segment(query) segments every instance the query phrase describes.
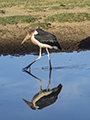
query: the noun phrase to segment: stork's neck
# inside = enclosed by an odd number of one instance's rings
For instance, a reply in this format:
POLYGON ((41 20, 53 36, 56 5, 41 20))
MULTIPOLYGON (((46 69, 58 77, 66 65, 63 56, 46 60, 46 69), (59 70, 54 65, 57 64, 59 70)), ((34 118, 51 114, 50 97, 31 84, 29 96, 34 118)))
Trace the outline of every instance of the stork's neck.
POLYGON ((32 43, 36 45, 38 44, 35 42, 34 33, 31 38, 32 43))

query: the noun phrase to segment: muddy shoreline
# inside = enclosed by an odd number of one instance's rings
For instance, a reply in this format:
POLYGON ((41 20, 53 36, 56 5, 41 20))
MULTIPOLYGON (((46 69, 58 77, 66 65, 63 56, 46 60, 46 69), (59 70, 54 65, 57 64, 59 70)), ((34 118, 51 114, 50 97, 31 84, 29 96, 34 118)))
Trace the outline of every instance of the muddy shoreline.
MULTIPOLYGON (((90 50, 90 22, 86 21, 88 22, 76 23, 56 23, 58 24, 52 23, 50 27, 50 28, 45 30, 55 35, 56 36, 59 43, 62 49, 62 52, 68 52, 77 51, 90 50)), ((36 46, 29 40, 25 43, 22 45, 21 46, 21 42, 27 34, 30 29, 31 29, 28 24, 19 24, 15 25, 12 25, 0 26, 0 55, 9 55, 16 56, 28 54, 38 54, 39 49, 38 46, 36 46)), ((61 51, 51 50, 49 51, 52 52, 59 52, 61 51)), ((45 52, 44 48, 42 52, 45 53, 45 52)))

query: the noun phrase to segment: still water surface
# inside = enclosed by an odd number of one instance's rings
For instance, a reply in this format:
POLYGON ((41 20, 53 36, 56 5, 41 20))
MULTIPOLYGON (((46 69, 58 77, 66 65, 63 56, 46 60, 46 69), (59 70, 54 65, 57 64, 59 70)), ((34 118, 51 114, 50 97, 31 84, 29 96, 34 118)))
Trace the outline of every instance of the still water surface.
MULTIPOLYGON (((60 92, 56 101, 52 104, 40 110, 39 109, 33 110, 21 99, 24 99, 31 102, 32 98, 40 91, 40 82, 29 74, 25 72, 22 71, 22 68, 25 67, 31 62, 39 56, 29 55, 17 57, 7 56, 1 56, 0 59, 0 120, 35 120, 40 119, 47 120, 45 119, 60 120, 90 120, 90 51, 84 51, 77 53, 78 52, 68 53, 52 53, 51 56, 51 61, 53 69, 52 68, 51 75, 51 79, 49 88, 50 90, 56 87, 60 84, 62 85, 62 88, 60 92)), ((48 59, 47 55, 43 55, 41 59, 31 66, 31 73, 42 80, 42 89, 46 89, 48 85, 49 75, 50 74, 49 67, 48 59)))

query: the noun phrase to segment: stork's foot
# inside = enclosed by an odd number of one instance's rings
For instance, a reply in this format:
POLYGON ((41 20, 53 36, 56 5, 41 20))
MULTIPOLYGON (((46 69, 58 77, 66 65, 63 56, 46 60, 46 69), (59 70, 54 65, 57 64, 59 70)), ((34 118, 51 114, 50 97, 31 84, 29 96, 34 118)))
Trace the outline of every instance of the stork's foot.
POLYGON ((52 67, 50 62, 50 70, 52 70, 52 67))
POLYGON ((52 67, 50 65, 50 70, 52 70, 52 67))
POLYGON ((26 67, 21 70, 24 72, 28 69, 26 67))
POLYGON ((31 67, 28 67, 28 66, 22 69, 23 71, 24 72, 28 70, 28 68, 29 68, 29 72, 31 72, 31 67))

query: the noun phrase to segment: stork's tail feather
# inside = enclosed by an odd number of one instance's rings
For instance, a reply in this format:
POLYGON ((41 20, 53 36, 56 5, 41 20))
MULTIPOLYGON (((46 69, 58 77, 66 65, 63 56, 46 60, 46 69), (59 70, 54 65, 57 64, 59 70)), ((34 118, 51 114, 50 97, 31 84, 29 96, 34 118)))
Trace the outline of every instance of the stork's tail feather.
POLYGON ((53 47, 54 49, 58 49, 58 47, 54 46, 53 47))
POLYGON ((60 49, 61 51, 61 48, 58 42, 54 43, 54 44, 53 48, 56 49, 60 49))
POLYGON ((45 42, 45 44, 47 44, 51 46, 50 50, 51 49, 53 48, 56 49, 60 49, 61 51, 61 48, 58 42, 47 42, 49 43, 45 42))

